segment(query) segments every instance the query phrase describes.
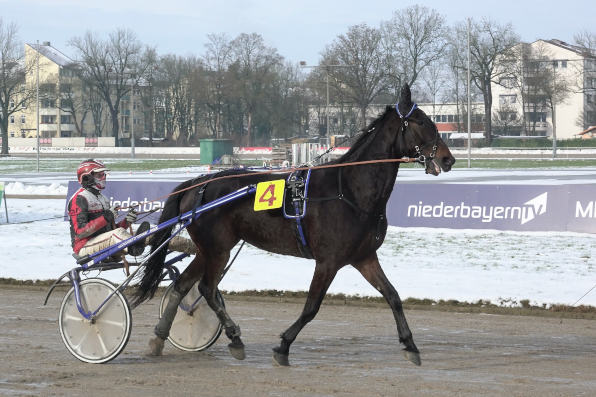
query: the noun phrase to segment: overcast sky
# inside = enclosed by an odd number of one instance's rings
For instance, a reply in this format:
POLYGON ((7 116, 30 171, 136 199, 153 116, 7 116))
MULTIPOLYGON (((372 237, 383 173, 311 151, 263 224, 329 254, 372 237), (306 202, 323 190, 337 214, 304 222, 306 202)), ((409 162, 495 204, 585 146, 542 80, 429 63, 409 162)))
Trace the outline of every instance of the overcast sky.
POLYGON ((16 22, 20 27, 20 38, 29 43, 47 41, 69 56, 73 52, 66 44, 69 38, 82 35, 87 29, 103 33, 121 26, 134 30, 145 44, 157 45, 159 53, 202 54, 206 34, 224 32, 234 37, 240 33, 257 33, 262 35, 267 45, 276 47, 281 55, 294 62, 303 60, 312 65, 318 62, 320 52, 338 35, 346 32, 349 26, 364 23, 377 28, 381 21, 389 19, 394 11, 416 3, 434 8, 446 17, 449 24, 471 17, 477 19, 488 16, 502 23, 511 22, 524 41, 555 38, 572 43, 574 34, 583 29, 595 31, 596 0, 557 1, 551 0, 505 0, 493 1, 429 0, 423 2, 375 0, 218 0, 214 1, 186 0, 0 0, 0 16, 7 22, 16 22))

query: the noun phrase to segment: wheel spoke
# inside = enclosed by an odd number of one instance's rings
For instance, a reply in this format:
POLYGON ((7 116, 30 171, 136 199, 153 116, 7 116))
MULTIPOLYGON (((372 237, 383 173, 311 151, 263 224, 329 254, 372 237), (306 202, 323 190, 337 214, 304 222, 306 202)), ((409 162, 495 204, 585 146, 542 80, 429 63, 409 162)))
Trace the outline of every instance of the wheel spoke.
POLYGON ((80 353, 81 355, 81 348, 86 341, 93 332, 93 328, 90 327, 85 334, 85 335, 79 343, 78 345, 73 345, 73 349, 80 353))
POLYGON ((106 346, 101 334, 99 331, 97 324, 95 328, 96 330, 98 339, 102 348, 103 352, 101 357, 103 358, 105 355, 105 354, 109 352, 109 350, 106 346))

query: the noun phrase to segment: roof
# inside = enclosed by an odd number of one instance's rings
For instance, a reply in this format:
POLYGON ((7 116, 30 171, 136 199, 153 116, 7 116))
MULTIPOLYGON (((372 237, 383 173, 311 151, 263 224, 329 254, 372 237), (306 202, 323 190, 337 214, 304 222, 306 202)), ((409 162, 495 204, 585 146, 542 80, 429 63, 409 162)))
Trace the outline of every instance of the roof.
POLYGON ((585 52, 584 51, 581 47, 567 43, 563 41, 557 39, 553 39, 549 40, 542 40, 548 43, 562 48, 576 53, 581 55, 585 52))
MULTIPOLYGON (((50 45, 39 45, 39 53, 58 65, 63 67, 74 66, 76 65, 76 62, 55 48, 50 45)), ((26 44, 34 50, 38 49, 37 48, 37 44, 26 44)))
MULTIPOLYGON (((449 139, 453 140, 458 139, 463 139, 467 140, 468 138, 468 133, 454 133, 450 134, 449 139)), ((484 137, 484 133, 480 133, 474 132, 476 133, 471 133, 471 139, 483 139, 484 137)))
POLYGON ((581 132, 576 135, 583 135, 590 132, 595 133, 596 133, 596 126, 591 126, 593 127, 590 127, 584 131, 581 132))

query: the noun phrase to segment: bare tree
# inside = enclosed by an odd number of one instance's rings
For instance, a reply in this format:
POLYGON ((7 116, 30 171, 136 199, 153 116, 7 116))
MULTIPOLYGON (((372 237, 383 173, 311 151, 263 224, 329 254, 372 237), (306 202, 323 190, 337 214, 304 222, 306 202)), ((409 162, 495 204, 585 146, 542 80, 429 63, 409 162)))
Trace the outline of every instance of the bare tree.
POLYGON ((381 24, 381 33, 382 39, 381 43, 387 73, 392 89, 392 102, 397 100, 401 88, 405 82, 413 87, 422 71, 434 62, 443 58, 448 44, 447 38, 448 34, 445 18, 435 10, 421 5, 413 5, 400 10, 394 11, 391 19, 381 24))
POLYGON ((155 48, 143 45, 137 38, 136 34, 131 30, 119 28, 109 33, 108 37, 105 41, 95 33, 88 31, 81 37, 74 37, 67 43, 75 49, 79 61, 83 69, 82 76, 86 83, 93 86, 106 102, 111 118, 113 135, 116 141, 116 146, 120 146, 119 137, 119 120, 120 104, 124 96, 130 92, 132 83, 135 87, 143 77, 147 70, 155 64, 155 48))
POLYGON ((0 127, 2 139, 2 148, 0 155, 8 155, 8 126, 10 117, 27 106, 35 95, 35 88, 34 79, 25 79, 32 72, 35 66, 35 59, 30 59, 25 56, 25 51, 18 35, 18 28, 15 23, 7 24, 0 16, 0 127))
POLYGON ((337 37, 328 49, 324 50, 321 65, 341 64, 347 66, 340 68, 329 68, 328 74, 336 77, 334 87, 350 98, 359 109, 360 117, 360 128, 366 128, 366 111, 369 105, 382 93, 386 90, 386 66, 380 48, 382 38, 381 33, 378 29, 368 27, 365 23, 349 27, 348 32, 337 37))
POLYGON ((83 135, 82 127, 90 111, 89 101, 87 97, 89 88, 80 77, 80 72, 75 64, 70 67, 61 68, 59 74, 51 77, 53 87, 55 91, 50 94, 56 101, 56 107, 64 113, 70 115, 71 123, 75 125, 77 136, 82 137, 83 135))
POLYGON ((231 42, 233 58, 233 62, 230 67, 232 73, 236 80, 236 93, 244 104, 247 117, 247 145, 251 145, 251 135, 253 116, 262 104, 266 87, 271 83, 274 76, 274 68, 282 62, 283 57, 277 53, 276 49, 265 45, 262 37, 256 33, 248 34, 242 33, 231 42))
POLYGON ((433 106, 432 114, 436 115, 436 104, 439 96, 447 82, 446 73, 443 63, 444 60, 439 61, 435 61, 429 64, 426 69, 422 73, 422 79, 421 90, 424 94, 424 96, 428 96, 433 106))
POLYGON ((518 134, 521 128, 520 121, 520 116, 518 108, 515 104, 504 104, 498 107, 493 113, 493 122, 496 135, 509 136, 518 134))
POLYGON ((161 82, 164 95, 166 138, 171 141, 175 136, 179 144, 186 143, 190 135, 194 133, 193 126, 193 100, 190 88, 191 84, 189 79, 191 74, 197 67, 197 59, 191 55, 184 57, 178 56, 174 54, 169 54, 162 57, 160 61, 161 82))
MULTIPOLYGON (((488 18, 483 18, 480 22, 471 21, 471 75, 473 82, 479 89, 483 95, 485 108, 485 145, 490 146, 492 139, 492 108, 493 100, 492 96, 491 83, 499 83, 501 77, 511 75, 511 69, 515 63, 515 54, 514 47, 521 42, 511 23, 500 24, 488 18)), ((467 23, 458 23, 455 28, 458 42, 463 43, 467 42, 467 23)))
POLYGON ((576 124, 582 129, 586 129, 592 126, 596 126, 596 32, 591 32, 584 30, 574 36, 575 45, 581 48, 584 60, 580 65, 580 62, 574 62, 574 67, 577 72, 577 76, 576 89, 585 95, 585 106, 584 110, 580 112, 576 120, 576 124))
POLYGON ((214 134, 216 138, 222 137, 223 133, 222 128, 224 108, 227 100, 231 94, 230 89, 231 80, 228 71, 231 61, 232 53, 232 43, 230 38, 226 33, 220 34, 212 34, 206 35, 209 41, 205 46, 205 52, 202 58, 204 66, 204 75, 202 91, 205 104, 215 114, 214 127, 214 134))

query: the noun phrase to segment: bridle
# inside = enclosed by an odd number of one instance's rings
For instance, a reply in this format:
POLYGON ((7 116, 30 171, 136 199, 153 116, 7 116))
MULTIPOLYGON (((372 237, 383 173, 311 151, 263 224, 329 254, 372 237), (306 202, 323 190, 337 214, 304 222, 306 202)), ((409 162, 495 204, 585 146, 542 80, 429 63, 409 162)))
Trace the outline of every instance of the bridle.
MULTIPOLYGON (((416 151, 417 157, 417 162, 424 164, 426 169, 428 163, 432 162, 436 154, 438 140, 441 139, 439 135, 437 126, 433 123, 436 132, 435 139, 425 144, 421 148, 417 145, 414 147, 416 151), (433 144, 431 153, 427 157, 421 153, 425 148, 433 144)), ((399 108, 399 101, 395 107, 398 115, 402 121, 402 133, 405 134, 407 129, 409 131, 413 142, 416 143, 416 139, 412 131, 409 127, 409 123, 407 119, 413 112, 414 110, 418 108, 416 103, 414 103, 408 114, 404 116, 400 113, 399 108)))

